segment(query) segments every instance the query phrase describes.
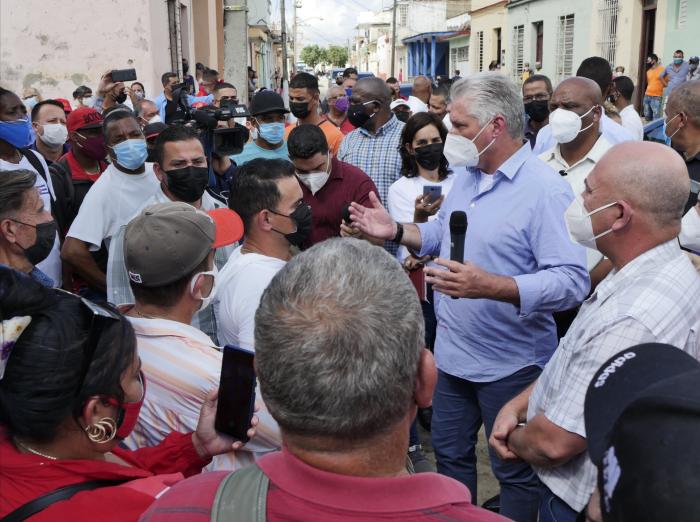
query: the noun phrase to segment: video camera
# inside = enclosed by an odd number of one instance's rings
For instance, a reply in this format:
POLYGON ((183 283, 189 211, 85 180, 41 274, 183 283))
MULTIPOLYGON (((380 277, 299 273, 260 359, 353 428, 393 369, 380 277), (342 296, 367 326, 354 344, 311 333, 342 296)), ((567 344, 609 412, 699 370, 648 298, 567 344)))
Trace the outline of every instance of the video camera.
POLYGON ((202 141, 209 160, 212 154, 218 156, 227 156, 241 153, 249 137, 249 132, 247 128, 237 123, 231 128, 218 128, 218 121, 228 121, 235 118, 243 118, 251 116, 245 105, 227 102, 220 108, 209 106, 198 109, 194 109, 189 106, 185 83, 179 83, 172 86, 172 98, 177 104, 177 110, 174 116, 170 118, 166 117, 166 124, 174 124, 195 125, 199 130, 202 141))

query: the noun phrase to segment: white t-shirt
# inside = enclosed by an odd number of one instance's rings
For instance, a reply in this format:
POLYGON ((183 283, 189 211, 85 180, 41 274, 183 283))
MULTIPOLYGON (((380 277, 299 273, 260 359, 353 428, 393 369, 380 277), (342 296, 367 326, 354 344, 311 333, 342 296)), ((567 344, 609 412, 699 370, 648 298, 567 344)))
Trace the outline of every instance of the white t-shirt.
POLYGON ((242 247, 238 247, 232 254, 226 264, 217 277, 217 296, 214 304, 216 319, 218 327, 218 337, 221 345, 232 345, 249 350, 254 351, 254 317, 264 291, 278 271, 283 268, 286 262, 280 259, 255 253, 241 254, 242 247))
POLYGON ((73 222, 67 235, 90 244, 90 250, 98 250, 103 240, 109 245, 109 239, 118 232, 120 227, 130 221, 133 217, 143 206, 146 201, 156 194, 159 189, 160 184, 155 175, 151 163, 145 163, 145 173, 139 174, 126 174, 117 169, 113 164, 108 167, 89 190, 84 199, 78 214, 73 222))
MULTIPOLYGON (((21 161, 17 164, 5 161, 0 159, 0 171, 24 169, 37 173, 35 184, 43 201, 44 207, 47 211, 51 212, 51 201, 55 196, 50 175, 48 173, 48 168, 44 158, 39 152, 33 151, 27 154, 34 153, 42 165, 45 169, 43 173, 38 173, 27 159, 25 155, 22 156, 21 161), (42 175, 46 176, 46 181, 42 175)), ((47 258, 38 264, 37 268, 47 275, 53 280, 55 285, 60 286, 62 282, 62 272, 60 254, 60 240, 57 232, 53 247, 47 258)))
POLYGON ((641 118, 635 110, 633 105, 629 105, 620 112, 622 126, 631 133, 635 140, 643 141, 643 133, 644 135, 643 124, 641 118))
MULTIPOLYGON (((442 186, 442 196, 447 196, 452 187, 456 175, 452 173, 444 180, 439 182, 435 182, 419 176, 410 178, 403 176, 391 185, 389 189, 387 206, 391 217, 396 221, 402 223, 413 223, 414 219, 415 201, 418 196, 423 194, 423 186, 442 186)), ((408 255, 408 248, 401 246, 397 253, 397 259, 402 262, 408 255)), ((437 217, 437 213, 429 218, 429 222, 437 217)))

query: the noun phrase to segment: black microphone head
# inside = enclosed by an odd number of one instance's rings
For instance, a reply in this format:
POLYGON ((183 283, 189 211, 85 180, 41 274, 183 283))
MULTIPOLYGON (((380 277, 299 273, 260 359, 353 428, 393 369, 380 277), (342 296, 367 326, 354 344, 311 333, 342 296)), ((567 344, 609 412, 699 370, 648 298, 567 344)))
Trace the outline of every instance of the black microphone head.
POLYGON ((453 211, 450 216, 450 221, 449 225, 451 234, 465 234, 467 227, 467 217, 465 211, 453 211))

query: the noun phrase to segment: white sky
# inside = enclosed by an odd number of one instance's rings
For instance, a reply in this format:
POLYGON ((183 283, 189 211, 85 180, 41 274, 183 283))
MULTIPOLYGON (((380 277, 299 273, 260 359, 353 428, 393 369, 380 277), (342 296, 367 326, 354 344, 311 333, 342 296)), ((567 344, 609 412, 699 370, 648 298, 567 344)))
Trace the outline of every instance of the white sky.
MULTIPOLYGON (((345 45, 348 38, 353 38, 360 13, 367 11, 373 11, 381 9, 383 5, 390 6, 393 0, 301 0, 302 7, 297 10, 298 23, 302 22, 298 29, 302 36, 303 43, 300 47, 314 43, 324 47, 330 44, 345 45), (319 20, 320 16, 324 20, 319 20)), ((287 23, 291 32, 294 0, 286 0, 286 13, 287 23)), ((272 20, 280 20, 280 0, 271 0, 272 20)))

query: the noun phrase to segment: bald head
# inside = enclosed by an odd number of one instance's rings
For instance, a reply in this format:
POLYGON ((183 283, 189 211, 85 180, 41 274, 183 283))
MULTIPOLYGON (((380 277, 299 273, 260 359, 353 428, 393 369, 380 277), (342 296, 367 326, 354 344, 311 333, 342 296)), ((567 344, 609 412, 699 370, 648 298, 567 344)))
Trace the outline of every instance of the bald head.
POLYGON ((655 228, 679 228, 685 204, 689 198, 690 184, 687 167, 679 154, 669 147, 662 144, 650 142, 628 141, 614 146, 604 155, 595 167, 596 179, 608 191, 611 199, 627 201, 637 213, 641 214, 643 221, 655 228))
POLYGON ((432 92, 432 85, 431 80, 424 76, 417 76, 413 82, 412 91, 412 95, 418 98, 425 103, 428 104, 431 92, 432 92))
POLYGON ((328 97, 339 96, 345 96, 345 90, 342 86, 338 85, 334 85, 329 88, 327 95, 328 97))
POLYGON ((700 130, 700 82, 690 81, 681 84, 671 92, 668 98, 666 112, 669 118, 674 116, 679 113, 684 113, 689 123, 700 130))
POLYGON ((590 107, 599 104, 602 96, 600 89, 597 83, 590 79, 582 77, 571 77, 560 82, 553 94, 552 99, 557 98, 563 100, 567 99, 576 101, 583 105, 590 107))
POLYGON ((391 92, 385 81, 380 78, 374 77, 367 77, 358 81, 353 90, 353 94, 361 98, 365 101, 376 100, 382 108, 386 108, 388 111, 391 98, 391 92))

